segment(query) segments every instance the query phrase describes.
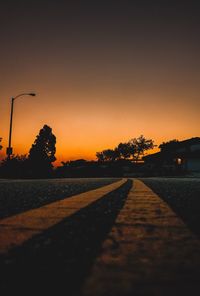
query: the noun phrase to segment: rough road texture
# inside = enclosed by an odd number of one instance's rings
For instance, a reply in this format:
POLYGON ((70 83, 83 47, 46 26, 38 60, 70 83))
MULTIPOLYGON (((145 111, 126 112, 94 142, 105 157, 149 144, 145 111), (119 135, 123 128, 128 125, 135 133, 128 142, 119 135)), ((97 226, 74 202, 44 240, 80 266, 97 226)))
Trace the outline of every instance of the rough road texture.
POLYGON ((115 181, 120 180, 115 178, 82 178, 74 179, 63 178, 61 179, 55 179, 33 180, 0 180, 0 218, 4 218, 21 212, 40 207, 46 204, 74 195, 103 186, 110 184, 115 181))
POLYGON ((200 178, 145 178, 141 180, 169 204, 172 209, 177 213, 190 228, 194 232, 200 237, 200 178))
POLYGON ((95 259, 100 253, 102 243, 106 238, 111 229, 118 214, 125 203, 128 193, 132 186, 132 182, 129 180, 121 186, 73 214, 60 222, 49 229, 27 241, 21 246, 12 250, 6 254, 0 256, 1 275, 0 280, 1 291, 2 295, 13 295, 13 286, 17 295, 29 295, 30 293, 48 295, 66 295, 70 296, 79 295, 80 288, 85 278, 86 279, 95 259))
POLYGON ((108 236, 104 243, 101 255, 97 258, 83 289, 83 296, 141 296, 196 295, 200 295, 200 242, 188 229, 185 225, 167 205, 160 198, 141 182, 137 180, 134 182, 135 186, 130 192, 124 206, 115 222, 114 226, 108 236))
POLYGON ((97 189, 93 190, 59 201, 50 204, 45 206, 22 213, 17 215, 0 220, 0 254, 5 253, 10 249, 16 246, 20 245, 35 235, 40 233, 45 230, 60 222, 67 217, 72 215, 80 209, 85 207, 94 202, 103 196, 111 192, 119 187, 127 181, 124 178, 123 180, 115 182, 109 185, 101 187, 97 189))

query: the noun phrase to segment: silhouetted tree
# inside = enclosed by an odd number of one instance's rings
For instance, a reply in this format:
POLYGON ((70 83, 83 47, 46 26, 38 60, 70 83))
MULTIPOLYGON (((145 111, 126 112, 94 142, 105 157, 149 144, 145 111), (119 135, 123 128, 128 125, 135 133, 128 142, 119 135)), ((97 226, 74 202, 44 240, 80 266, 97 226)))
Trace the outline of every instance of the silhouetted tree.
POLYGON ((96 156, 98 161, 100 162, 104 162, 106 160, 105 157, 105 156, 103 152, 96 152, 96 156))
POLYGON ((36 138, 36 139, 29 152, 29 156, 28 156, 30 171, 33 176, 38 177, 49 177, 53 167, 52 163, 56 160, 55 156, 56 148, 56 138, 54 134, 53 135, 52 130, 48 125, 44 125, 42 129, 40 130, 39 134, 36 138))
POLYGON ((127 142, 129 143, 120 143, 116 149, 117 149, 119 156, 120 159, 122 157, 124 159, 129 159, 132 153, 132 148, 131 143, 127 142))
POLYGON ((115 160, 119 160, 120 158, 120 154, 117 146, 113 151, 114 152, 113 154, 113 158, 114 162, 115 160))
POLYGON ((117 151, 116 149, 112 150, 113 149, 106 149, 108 150, 104 150, 104 153, 107 161, 115 161, 118 156, 117 151))
POLYGON ((130 145, 131 145, 133 150, 132 153, 133 158, 137 163, 140 158, 142 154, 143 156, 144 154, 144 152, 148 150, 152 149, 157 145, 154 145, 154 143, 152 139, 146 139, 143 135, 139 136, 141 137, 135 138, 129 141, 130 145))
POLYGON ((129 160, 131 156, 136 162, 140 159, 141 155, 144 155, 144 152, 150 149, 152 149, 157 145, 154 145, 153 140, 149 139, 146 139, 142 134, 140 137, 136 138, 133 139, 128 142, 124 143, 120 143, 114 150, 110 149, 107 149, 96 153, 96 156, 99 162, 112 161, 118 160, 121 159, 125 160, 129 160))
POLYGON ((113 159, 113 150, 109 149, 105 149, 107 150, 103 150, 103 154, 106 161, 112 161, 113 159))
POLYGON ((96 156, 99 162, 110 161, 115 161, 118 157, 119 155, 117 150, 115 149, 116 150, 109 149, 105 149, 107 150, 103 150, 102 152, 98 152, 97 151, 96 156))

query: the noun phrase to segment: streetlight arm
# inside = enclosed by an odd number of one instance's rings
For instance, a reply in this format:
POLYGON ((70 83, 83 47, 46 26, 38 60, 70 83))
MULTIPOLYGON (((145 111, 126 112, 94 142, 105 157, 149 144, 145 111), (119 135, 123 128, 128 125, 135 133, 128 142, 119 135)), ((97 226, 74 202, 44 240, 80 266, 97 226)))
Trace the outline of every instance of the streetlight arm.
POLYGON ((34 93, 22 93, 12 98, 14 100, 18 98, 19 97, 27 95, 32 96, 36 96, 36 94, 34 93))

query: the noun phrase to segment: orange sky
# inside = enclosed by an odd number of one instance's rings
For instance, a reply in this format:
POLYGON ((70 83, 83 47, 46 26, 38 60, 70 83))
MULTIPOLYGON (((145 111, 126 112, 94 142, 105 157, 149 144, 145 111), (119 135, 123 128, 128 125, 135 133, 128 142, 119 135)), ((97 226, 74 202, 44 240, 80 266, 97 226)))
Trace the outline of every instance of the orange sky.
MULTIPOLYGON (((79 102, 80 94, 76 92, 68 91, 63 89, 57 96, 67 98, 64 102, 60 101, 41 90, 35 98, 29 97, 22 98, 15 102, 15 106, 13 122, 13 142, 12 144, 15 154, 23 154, 28 152, 40 128, 45 124, 50 125, 57 138, 57 161, 80 158, 95 159, 95 152, 107 148, 114 148, 119 142, 128 140, 143 133, 146 137, 154 139, 156 144, 175 138, 179 140, 199 135, 199 123, 198 104, 195 106, 190 104, 187 100, 187 94, 178 94, 170 101, 172 94, 156 93, 146 93, 142 91, 137 93, 133 90, 128 93, 119 92, 114 95, 119 99, 116 106, 110 93, 105 92, 96 94, 94 102, 92 99, 95 93, 88 93, 81 92, 81 97, 85 96, 85 100, 79 102), (130 99, 128 105, 125 103, 128 98, 130 99), (49 99, 52 103, 47 103, 49 99), (162 103, 159 102, 162 97, 162 103)), ((1 132, 3 139, 4 152, 7 145, 9 125, 9 98, 4 100, 4 107, 1 111, 0 115, 4 128, 1 132)))
POLYGON ((163 7, 149 7, 145 10, 143 6, 119 7, 113 10, 112 6, 106 10, 93 7, 92 11, 80 9, 76 7, 60 7, 52 2, 47 10, 45 6, 38 9, 39 2, 33 2, 32 13, 28 18, 24 12, 30 10, 22 0, 23 6, 17 6, 9 10, 9 4, 5 4, 0 13, 2 24, 0 28, 0 39, 2 46, 0 50, 1 73, 0 104, 0 116, 1 124, 0 135, 3 139, 3 149, 0 153, 1 159, 5 154, 5 150, 8 144, 9 121, 10 111, 10 98, 22 92, 36 91, 37 96, 19 98, 15 103, 13 123, 13 139, 12 144, 15 154, 27 154, 40 129, 45 124, 51 126, 57 138, 57 164, 62 160, 82 158, 95 159, 95 152, 108 148, 113 148, 120 142, 127 141, 142 134, 148 138, 152 138, 156 144, 175 138, 180 140, 192 137, 199 136, 200 111, 200 70, 199 52, 200 46, 198 30, 199 26, 199 19, 195 14, 195 7, 184 7, 174 6, 163 11, 163 7))

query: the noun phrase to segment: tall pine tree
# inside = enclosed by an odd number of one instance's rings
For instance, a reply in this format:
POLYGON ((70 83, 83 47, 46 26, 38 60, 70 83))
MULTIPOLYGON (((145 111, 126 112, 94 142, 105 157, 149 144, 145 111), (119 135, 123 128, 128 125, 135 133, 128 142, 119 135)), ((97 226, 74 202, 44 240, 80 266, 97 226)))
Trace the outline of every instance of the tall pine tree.
POLYGON ((56 138, 54 134, 53 135, 52 130, 48 125, 44 125, 37 136, 35 141, 30 150, 28 158, 30 167, 31 174, 35 177, 49 177, 52 171, 52 167, 53 167, 52 163, 56 160, 55 156, 56 148, 56 138))

